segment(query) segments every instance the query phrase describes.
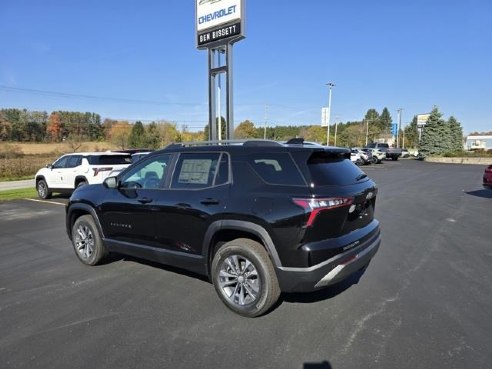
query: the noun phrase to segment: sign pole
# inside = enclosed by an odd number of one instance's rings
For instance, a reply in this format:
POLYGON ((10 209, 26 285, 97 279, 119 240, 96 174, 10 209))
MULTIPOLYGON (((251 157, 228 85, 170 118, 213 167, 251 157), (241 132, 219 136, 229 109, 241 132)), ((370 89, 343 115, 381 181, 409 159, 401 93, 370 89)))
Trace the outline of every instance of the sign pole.
POLYGON ((217 135, 217 120, 220 128, 222 122, 221 105, 222 100, 221 93, 221 75, 225 73, 226 111, 226 139, 232 139, 234 135, 233 100, 233 43, 245 38, 244 29, 245 0, 209 1, 195 0, 196 45, 198 49, 208 49, 209 111, 209 140, 222 139, 221 130, 217 135), (221 54, 225 54, 225 63, 221 61, 221 54))

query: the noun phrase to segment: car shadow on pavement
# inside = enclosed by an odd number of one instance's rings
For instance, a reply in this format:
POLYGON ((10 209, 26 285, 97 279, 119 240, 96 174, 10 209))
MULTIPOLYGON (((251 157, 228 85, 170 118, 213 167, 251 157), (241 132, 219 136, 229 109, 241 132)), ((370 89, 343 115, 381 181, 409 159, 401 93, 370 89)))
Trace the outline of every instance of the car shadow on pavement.
POLYGON ((340 294, 352 286, 357 284, 365 272, 367 268, 367 266, 352 274, 352 275, 340 282, 331 286, 312 292, 308 293, 282 293, 282 299, 284 302, 301 303, 312 303, 321 301, 333 298, 340 294))
POLYGON ((325 359, 325 361, 318 363, 304 363, 303 368, 304 369, 332 369, 332 368, 331 364, 327 361, 325 359))
POLYGON ((480 189, 482 190, 478 190, 466 192, 465 193, 469 195, 479 197, 492 199, 492 190, 484 189, 480 189))

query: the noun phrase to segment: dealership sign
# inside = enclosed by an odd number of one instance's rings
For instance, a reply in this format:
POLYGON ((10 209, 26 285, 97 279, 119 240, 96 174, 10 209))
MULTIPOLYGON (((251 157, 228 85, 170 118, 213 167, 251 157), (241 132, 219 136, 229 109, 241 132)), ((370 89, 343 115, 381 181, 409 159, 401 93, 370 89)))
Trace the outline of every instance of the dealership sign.
POLYGON ((244 38, 244 0, 196 0, 196 16, 197 46, 199 49, 217 46, 228 42, 235 41, 244 38))
POLYGON ((428 113, 426 114, 421 114, 417 115, 417 127, 421 127, 425 126, 430 116, 430 114, 428 113))

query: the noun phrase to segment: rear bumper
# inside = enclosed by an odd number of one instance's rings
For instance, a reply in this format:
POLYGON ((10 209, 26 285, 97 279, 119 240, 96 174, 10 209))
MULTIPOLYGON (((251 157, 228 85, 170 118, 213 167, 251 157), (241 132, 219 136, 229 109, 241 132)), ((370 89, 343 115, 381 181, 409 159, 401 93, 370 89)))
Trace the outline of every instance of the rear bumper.
POLYGON ((276 272, 282 292, 309 292, 335 284, 345 279, 369 263, 376 253, 379 248, 381 242, 380 229, 369 239, 362 244, 355 248, 335 256, 323 262, 311 267, 303 268, 277 267, 276 272))

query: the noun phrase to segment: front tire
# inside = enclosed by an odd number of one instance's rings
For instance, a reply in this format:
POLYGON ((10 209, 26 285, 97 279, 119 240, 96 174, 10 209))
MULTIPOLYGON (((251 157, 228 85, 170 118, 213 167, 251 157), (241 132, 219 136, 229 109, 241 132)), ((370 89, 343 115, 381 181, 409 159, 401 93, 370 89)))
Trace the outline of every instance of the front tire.
POLYGON ((50 199, 52 194, 45 180, 44 179, 40 179, 42 180, 37 181, 36 185, 36 189, 39 197, 42 199, 50 199))
POLYGON ((217 293, 227 307, 236 313, 246 317, 256 317, 265 313, 277 302, 280 295, 280 290, 274 268, 266 251, 262 245, 250 239, 236 239, 221 246, 214 256, 212 263, 212 280, 217 293))
POLYGON ((83 215, 76 220, 72 228, 72 243, 77 256, 82 263, 93 266, 98 264, 105 258, 108 253, 106 248, 103 244, 97 227, 91 215, 83 215))

